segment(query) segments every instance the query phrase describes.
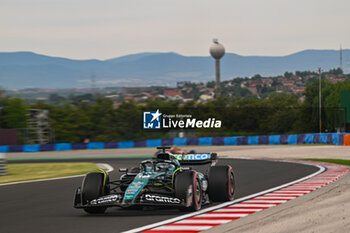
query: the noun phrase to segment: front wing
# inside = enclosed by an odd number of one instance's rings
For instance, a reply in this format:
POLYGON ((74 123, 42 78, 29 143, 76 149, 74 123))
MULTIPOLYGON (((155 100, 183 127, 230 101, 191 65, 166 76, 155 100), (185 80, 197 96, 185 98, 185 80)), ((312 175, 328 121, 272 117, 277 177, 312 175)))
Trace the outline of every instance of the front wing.
POLYGON ((135 205, 144 206, 164 206, 185 207, 189 205, 185 201, 178 198, 167 195, 156 193, 144 193, 140 195, 134 199, 130 200, 123 200, 124 193, 118 193, 106 195, 90 201, 89 203, 82 203, 80 189, 78 189, 75 196, 74 207, 77 208, 100 207, 111 207, 116 206, 123 207, 127 207, 135 205))

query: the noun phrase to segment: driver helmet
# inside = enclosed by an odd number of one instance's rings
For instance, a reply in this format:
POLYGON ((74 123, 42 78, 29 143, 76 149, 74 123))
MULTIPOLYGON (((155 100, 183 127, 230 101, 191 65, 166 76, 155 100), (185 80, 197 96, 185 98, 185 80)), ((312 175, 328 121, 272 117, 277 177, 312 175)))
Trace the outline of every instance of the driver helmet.
POLYGON ((175 171, 175 165, 171 164, 169 164, 168 169, 168 171, 172 172, 175 171))
POLYGON ((156 172, 165 171, 168 169, 169 165, 168 163, 157 163, 155 169, 156 172))

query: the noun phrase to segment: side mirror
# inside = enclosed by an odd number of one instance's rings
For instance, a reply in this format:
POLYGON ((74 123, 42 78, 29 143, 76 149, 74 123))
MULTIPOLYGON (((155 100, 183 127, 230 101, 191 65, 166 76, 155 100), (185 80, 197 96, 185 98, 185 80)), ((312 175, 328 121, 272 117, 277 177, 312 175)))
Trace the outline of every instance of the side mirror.
POLYGON ((128 168, 119 168, 119 172, 126 172, 124 173, 128 172, 128 168))

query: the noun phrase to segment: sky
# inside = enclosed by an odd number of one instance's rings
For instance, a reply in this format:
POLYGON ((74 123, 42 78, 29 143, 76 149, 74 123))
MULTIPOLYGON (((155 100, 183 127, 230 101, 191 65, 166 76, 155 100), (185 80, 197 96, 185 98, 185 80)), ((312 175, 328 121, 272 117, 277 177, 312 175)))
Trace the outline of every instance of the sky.
POLYGON ((0 52, 23 51, 30 51, 46 55, 64 57, 75 59, 107 59, 140 52, 175 52, 188 56, 209 56, 209 48, 213 38, 217 38, 225 46, 226 52, 236 53, 242 55, 253 55, 276 56, 286 55, 306 49, 339 49, 340 45, 344 48, 350 48, 350 31, 347 25, 350 21, 350 1, 342 0, 225 0, 108 0, 0 0, 0 52))

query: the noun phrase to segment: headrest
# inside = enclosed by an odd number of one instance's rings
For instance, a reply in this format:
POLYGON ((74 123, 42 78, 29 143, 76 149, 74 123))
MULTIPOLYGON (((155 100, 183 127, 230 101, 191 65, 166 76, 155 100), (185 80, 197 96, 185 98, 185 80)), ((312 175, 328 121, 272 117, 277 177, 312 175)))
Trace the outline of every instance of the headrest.
POLYGON ((171 157, 170 156, 168 153, 160 153, 158 154, 157 154, 156 158, 159 159, 166 160, 170 160, 171 157))

